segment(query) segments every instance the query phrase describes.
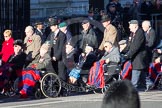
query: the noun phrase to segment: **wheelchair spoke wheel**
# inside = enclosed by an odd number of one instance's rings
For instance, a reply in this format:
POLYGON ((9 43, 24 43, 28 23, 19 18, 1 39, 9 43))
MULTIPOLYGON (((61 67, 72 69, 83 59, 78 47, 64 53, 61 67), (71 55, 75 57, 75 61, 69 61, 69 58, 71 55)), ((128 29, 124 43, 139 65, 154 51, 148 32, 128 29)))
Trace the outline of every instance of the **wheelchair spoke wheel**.
POLYGON ((43 77, 41 81, 41 90, 44 96, 47 97, 57 97, 59 95, 61 88, 61 82, 59 78, 56 74, 52 73, 48 73, 44 76, 43 77))

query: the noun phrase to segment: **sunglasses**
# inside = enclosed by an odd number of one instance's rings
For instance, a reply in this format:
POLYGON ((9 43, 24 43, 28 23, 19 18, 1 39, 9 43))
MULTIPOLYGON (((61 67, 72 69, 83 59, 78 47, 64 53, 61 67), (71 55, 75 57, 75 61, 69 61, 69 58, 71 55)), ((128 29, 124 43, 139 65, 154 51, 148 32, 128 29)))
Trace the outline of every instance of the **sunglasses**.
POLYGON ((16 45, 14 45, 14 47, 19 47, 16 45))
POLYGON ((6 37, 10 37, 8 36, 3 36, 6 37))
POLYGON ((104 48, 107 48, 109 46, 104 46, 104 48))

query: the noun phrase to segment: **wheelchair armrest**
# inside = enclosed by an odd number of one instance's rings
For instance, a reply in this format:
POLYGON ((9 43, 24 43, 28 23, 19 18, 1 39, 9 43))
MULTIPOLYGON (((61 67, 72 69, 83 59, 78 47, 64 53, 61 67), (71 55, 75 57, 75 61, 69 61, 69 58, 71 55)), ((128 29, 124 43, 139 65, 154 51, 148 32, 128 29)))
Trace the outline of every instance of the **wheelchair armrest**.
POLYGON ((120 65, 116 63, 117 64, 110 64, 112 65, 108 64, 104 64, 103 70, 104 68, 104 73, 113 74, 115 74, 120 73, 121 67, 120 65))

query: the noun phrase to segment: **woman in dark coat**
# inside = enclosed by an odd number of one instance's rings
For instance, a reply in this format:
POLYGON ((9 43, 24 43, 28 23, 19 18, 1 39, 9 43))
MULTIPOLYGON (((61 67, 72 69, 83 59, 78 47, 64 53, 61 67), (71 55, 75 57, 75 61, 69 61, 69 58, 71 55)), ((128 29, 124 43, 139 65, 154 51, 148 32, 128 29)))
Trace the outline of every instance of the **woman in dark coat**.
POLYGON ((69 79, 71 83, 75 83, 78 78, 80 77, 81 81, 83 81, 85 83, 87 82, 87 78, 88 78, 89 71, 93 64, 97 59, 97 58, 93 50, 94 50, 93 47, 94 49, 93 45, 87 44, 85 48, 85 52, 83 53, 79 56, 79 60, 77 64, 74 69, 75 70, 72 70, 69 74, 69 79), (79 72, 77 73, 79 74, 74 74, 76 73, 75 71, 79 72))
POLYGON ((1 65, 0 71, 1 69, 0 74, 0 87, 2 90, 2 92, 5 92, 5 87, 4 89, 5 85, 9 82, 7 81, 14 81, 20 74, 21 76, 21 71, 24 65, 25 61, 26 55, 23 51, 23 44, 22 40, 15 40, 13 46, 14 44, 14 54, 10 56, 8 61, 2 66, 1 65))

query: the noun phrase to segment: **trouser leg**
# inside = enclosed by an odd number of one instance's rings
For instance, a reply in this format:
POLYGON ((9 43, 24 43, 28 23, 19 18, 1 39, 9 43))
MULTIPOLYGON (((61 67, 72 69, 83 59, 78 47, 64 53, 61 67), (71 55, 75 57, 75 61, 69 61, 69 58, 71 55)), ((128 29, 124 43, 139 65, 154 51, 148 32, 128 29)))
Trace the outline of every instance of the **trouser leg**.
POLYGON ((140 78, 141 71, 139 70, 132 70, 132 77, 131 81, 134 87, 137 88, 138 87, 138 83, 140 78))
POLYGON ((58 75, 60 78, 61 79, 65 81, 67 81, 67 75, 66 68, 63 63, 62 61, 58 61, 58 75))

